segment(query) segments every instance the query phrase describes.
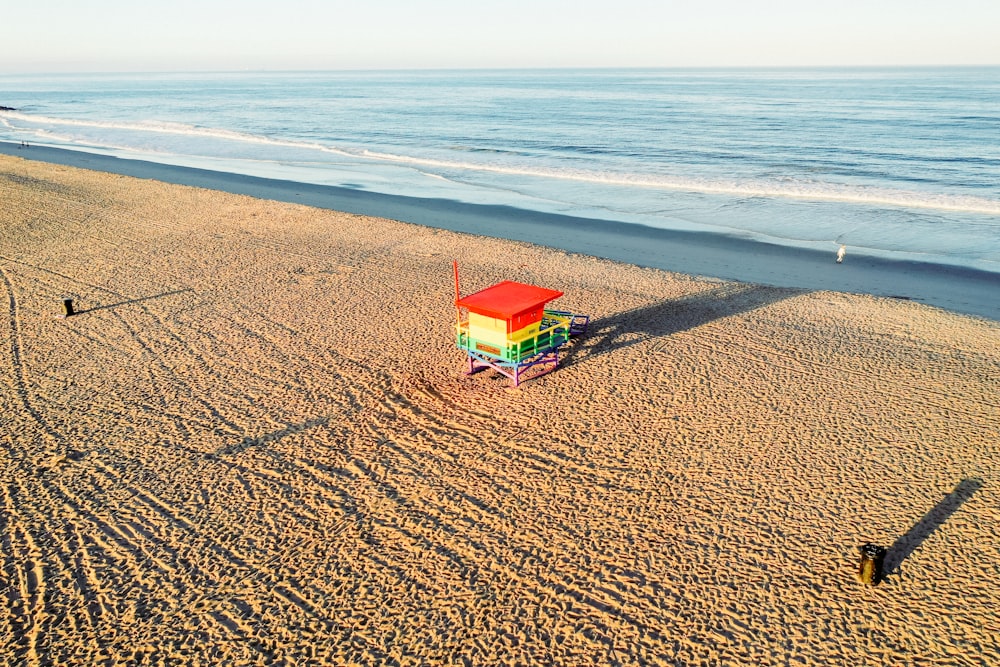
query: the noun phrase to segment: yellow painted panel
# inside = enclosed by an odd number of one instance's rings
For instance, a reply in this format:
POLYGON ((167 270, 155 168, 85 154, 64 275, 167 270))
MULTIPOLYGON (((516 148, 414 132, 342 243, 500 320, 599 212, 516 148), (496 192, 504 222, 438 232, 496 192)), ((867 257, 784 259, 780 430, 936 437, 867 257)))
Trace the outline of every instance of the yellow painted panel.
POLYGON ((469 323, 481 329, 485 329, 502 332, 506 335, 507 327, 506 320, 494 318, 470 312, 469 315, 469 323))
POLYGON ((469 329, 469 333, 473 338, 501 345, 506 345, 509 343, 514 343, 533 338, 539 334, 540 322, 536 322, 510 334, 503 331, 498 331, 494 329, 475 326, 470 319, 469 329))
POLYGON ((497 331, 491 328, 485 328, 472 324, 471 320, 468 328, 469 334, 472 338, 505 347, 508 342, 506 331, 497 331))

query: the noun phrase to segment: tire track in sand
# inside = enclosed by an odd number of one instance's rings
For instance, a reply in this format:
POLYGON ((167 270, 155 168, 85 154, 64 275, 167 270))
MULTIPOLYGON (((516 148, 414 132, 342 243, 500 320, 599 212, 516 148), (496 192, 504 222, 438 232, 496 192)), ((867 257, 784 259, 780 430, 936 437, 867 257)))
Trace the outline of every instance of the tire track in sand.
POLYGON ((2 651, 10 650, 24 659, 28 665, 39 665, 38 646, 39 628, 43 619, 45 587, 43 567, 40 561, 41 553, 29 532, 20 521, 6 485, 0 485, 0 541, 2 541, 3 555, 2 583, 7 605, 14 613, 9 615, 8 633, 4 633, 14 645, 2 651))
POLYGON ((22 407, 38 427, 42 435, 50 444, 55 445, 60 442, 59 436, 47 423, 33 403, 31 399, 23 361, 23 347, 19 309, 15 289, 6 270, 0 265, 0 275, 7 293, 8 311, 8 328, 9 333, 8 350, 14 378, 14 391, 22 407))
MULTIPOLYGON (((135 534, 99 517, 97 510, 60 483, 39 484, 38 473, 48 471, 48 467, 39 468, 12 446, 11 461, 20 469, 15 477, 21 480, 19 495, 36 500, 25 505, 51 508, 44 516, 36 516, 29 524, 40 530, 44 527, 57 529, 53 522, 61 516, 71 525, 91 525, 89 548, 74 549, 64 542, 47 551, 62 563, 62 572, 75 572, 76 603, 67 603, 67 609, 82 608, 91 627, 96 629, 103 616, 114 616, 117 611, 103 589, 94 564, 95 557, 116 568, 123 566, 132 572, 130 578, 145 591, 142 595, 154 598, 163 593, 163 582, 178 581, 179 570, 167 564, 167 559, 155 556, 155 552, 166 547, 168 556, 177 554, 164 542, 160 542, 145 530, 138 534, 152 540, 146 548, 137 542, 135 534), (160 586, 150 585, 148 566, 152 562, 165 576, 157 579, 160 586)), ((5 589, 13 607, 23 611, 12 620, 12 636, 23 638, 25 645, 19 650, 30 665, 39 664, 38 642, 41 628, 45 621, 45 603, 46 583, 42 552, 37 545, 31 531, 14 523, 13 503, 4 487, 4 500, 8 508, 2 541, 10 545, 7 571, 14 578, 5 589)), ((52 444, 58 445, 65 441, 49 424, 32 400, 24 367, 20 315, 15 289, 7 271, 0 267, 0 274, 8 297, 9 353, 18 401, 32 421, 52 444)), ((154 512, 184 522, 158 502, 142 495, 154 512)), ((49 463, 57 466, 66 463, 66 456, 55 455, 49 463)))

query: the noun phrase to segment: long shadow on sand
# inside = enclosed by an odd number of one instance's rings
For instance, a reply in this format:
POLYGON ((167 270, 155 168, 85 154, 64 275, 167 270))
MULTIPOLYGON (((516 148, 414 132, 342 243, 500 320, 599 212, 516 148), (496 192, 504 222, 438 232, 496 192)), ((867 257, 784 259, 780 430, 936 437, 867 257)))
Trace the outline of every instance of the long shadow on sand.
POLYGON ((90 308, 76 311, 74 315, 80 315, 96 311, 115 308, 125 306, 175 295, 193 291, 190 287, 166 292, 154 295, 132 299, 115 303, 105 305, 97 306, 90 308))
POLYGON ((213 456, 223 456, 237 454, 251 447, 264 446, 275 443, 288 436, 293 435, 312 428, 329 424, 331 418, 325 417, 319 417, 296 424, 291 424, 286 427, 256 437, 248 436, 238 443, 234 443, 220 448, 213 452, 213 456))
POLYGON ((973 496, 984 484, 981 480, 974 478, 968 478, 963 480, 916 524, 904 535, 897 539, 893 545, 889 547, 884 558, 883 571, 887 574, 895 573, 906 558, 912 553, 963 504, 973 496))
POLYGON ((809 290, 742 284, 731 285, 727 284, 679 299, 666 301, 619 313, 590 323, 581 344, 570 349, 566 355, 565 362, 570 363, 573 357, 583 352, 590 356, 598 355, 698 327, 712 321, 747 312, 807 293, 809 290))

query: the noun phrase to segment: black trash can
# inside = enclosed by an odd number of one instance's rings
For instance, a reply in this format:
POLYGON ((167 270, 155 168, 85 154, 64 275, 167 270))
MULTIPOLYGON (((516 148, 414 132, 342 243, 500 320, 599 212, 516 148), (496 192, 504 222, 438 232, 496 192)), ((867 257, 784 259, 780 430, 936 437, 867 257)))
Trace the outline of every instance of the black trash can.
POLYGON ((881 580, 883 576, 883 568, 885 555, 887 550, 883 547, 869 543, 860 547, 861 557, 858 574, 859 579, 862 583, 872 585, 878 584, 881 580))

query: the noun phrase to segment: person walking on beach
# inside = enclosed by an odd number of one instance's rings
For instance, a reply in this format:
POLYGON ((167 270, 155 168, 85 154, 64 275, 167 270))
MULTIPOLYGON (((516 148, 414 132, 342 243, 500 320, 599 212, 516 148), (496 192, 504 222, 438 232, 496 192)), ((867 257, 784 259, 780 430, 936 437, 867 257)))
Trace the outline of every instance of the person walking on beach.
POLYGON ((843 262, 844 257, 846 253, 846 246, 841 244, 837 252, 836 261, 838 264, 843 262))

